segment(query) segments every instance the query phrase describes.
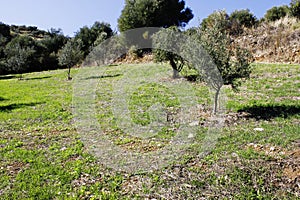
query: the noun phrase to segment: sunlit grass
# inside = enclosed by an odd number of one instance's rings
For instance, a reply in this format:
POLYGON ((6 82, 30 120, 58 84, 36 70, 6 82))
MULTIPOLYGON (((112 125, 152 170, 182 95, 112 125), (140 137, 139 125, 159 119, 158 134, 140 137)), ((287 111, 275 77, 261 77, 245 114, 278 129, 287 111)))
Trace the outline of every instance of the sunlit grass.
MULTIPOLYGON (((194 151, 199 149, 207 129, 204 124, 208 120, 202 116, 199 131, 196 139, 200 145, 193 146, 185 157, 166 168, 149 173, 137 174, 128 174, 111 170, 90 154, 76 131, 72 114, 73 81, 66 81, 66 70, 61 70, 24 74, 22 81, 13 76, 0 76, 0 199, 138 199, 142 198, 197 199, 203 198, 244 199, 297 199, 299 194, 288 180, 285 170, 290 166, 296 170, 299 166, 291 153, 298 150, 300 117, 300 66, 280 64, 254 64, 251 79, 243 81, 240 91, 236 93, 226 87, 228 116, 224 119, 226 124, 214 149, 203 157, 198 157, 194 151)), ((170 112, 170 124, 162 128, 157 136, 144 139, 133 136, 122 129, 114 115, 112 99, 116 83, 121 80, 126 72, 133 72, 144 65, 127 66, 123 65, 107 67, 105 76, 93 77, 99 79, 96 102, 97 118, 101 126, 110 137, 114 144, 130 151, 148 152, 163 148, 175 134, 179 125, 176 121, 176 113, 180 108, 179 98, 176 93, 161 83, 150 84, 146 83, 135 86, 135 90, 128 96, 129 112, 134 124, 149 125, 152 121, 151 106, 158 102, 170 112)), ((207 88, 204 83, 190 82, 198 98, 196 102, 209 110, 211 106, 207 88)), ((137 71, 131 76, 151 76, 151 71, 146 74, 137 71)), ((152 65, 162 72, 168 68, 161 65, 152 65)), ((163 80, 170 82, 171 73, 163 80)), ((71 72, 76 76, 78 69, 71 72)))

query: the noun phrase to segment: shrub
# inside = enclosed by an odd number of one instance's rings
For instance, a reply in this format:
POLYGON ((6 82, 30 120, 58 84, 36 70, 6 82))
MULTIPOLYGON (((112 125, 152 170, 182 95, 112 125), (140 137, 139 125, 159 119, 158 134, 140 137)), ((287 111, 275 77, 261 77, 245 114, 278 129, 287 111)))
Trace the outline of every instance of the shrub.
POLYGON ((288 15, 289 11, 289 10, 288 6, 284 6, 276 7, 277 6, 273 7, 266 12, 265 17, 264 15, 265 20, 270 21, 275 21, 280 19, 288 15))
POLYGON ((219 11, 216 11, 211 14, 201 22, 201 26, 200 24, 202 30, 209 29, 215 26, 219 26, 217 28, 220 30, 226 30, 230 29, 230 23, 228 14, 223 10, 219 11))
POLYGON ((253 13, 251 13, 249 9, 245 9, 247 10, 237 10, 230 14, 229 18, 231 22, 236 22, 240 24, 240 25, 248 28, 252 27, 257 24, 258 21, 256 17, 253 13))
POLYGON ((292 0, 290 4, 290 11, 291 15, 299 19, 300 19, 300 0, 292 0))

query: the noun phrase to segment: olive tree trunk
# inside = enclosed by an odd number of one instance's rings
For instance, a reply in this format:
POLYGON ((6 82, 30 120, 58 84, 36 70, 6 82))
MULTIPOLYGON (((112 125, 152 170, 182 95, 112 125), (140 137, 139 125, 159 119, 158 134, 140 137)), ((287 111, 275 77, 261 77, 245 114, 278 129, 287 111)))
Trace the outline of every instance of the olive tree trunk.
POLYGON ((175 79, 179 78, 179 72, 176 64, 172 58, 170 61, 170 64, 173 70, 173 79, 175 79))
POLYGON ((218 87, 216 90, 216 92, 214 96, 214 101, 213 114, 216 115, 217 114, 219 109, 218 110, 219 104, 219 98, 221 87, 218 87))

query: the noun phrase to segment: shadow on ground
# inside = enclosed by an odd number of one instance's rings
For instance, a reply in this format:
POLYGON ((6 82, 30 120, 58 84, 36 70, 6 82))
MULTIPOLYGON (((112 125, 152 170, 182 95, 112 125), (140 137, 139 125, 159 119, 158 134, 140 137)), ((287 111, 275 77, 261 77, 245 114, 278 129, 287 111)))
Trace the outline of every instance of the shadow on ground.
POLYGON ((20 103, 16 104, 16 103, 3 106, 0 106, 0 112, 11 112, 12 110, 25 107, 39 105, 37 104, 42 104, 42 102, 37 102, 39 103, 20 103))
POLYGON ((15 75, 0 75, 0 80, 5 80, 12 79, 18 77, 15 75))
POLYGON ((0 80, 5 80, 17 78, 20 80, 39 80, 44 79, 51 78, 51 76, 37 77, 27 78, 21 77, 20 79, 20 75, 0 75, 0 80))
POLYGON ((42 77, 37 77, 27 78, 22 79, 24 80, 39 80, 51 78, 53 76, 46 76, 42 77))
POLYGON ((269 120, 278 117, 287 118, 295 115, 300 114, 300 105, 253 105, 255 106, 245 107, 237 111, 240 112, 244 112, 249 113, 248 119, 249 118, 254 118, 257 120, 269 120))
POLYGON ((107 75, 95 76, 91 76, 84 79, 85 80, 95 79, 110 78, 121 76, 123 74, 116 74, 112 75, 107 75))

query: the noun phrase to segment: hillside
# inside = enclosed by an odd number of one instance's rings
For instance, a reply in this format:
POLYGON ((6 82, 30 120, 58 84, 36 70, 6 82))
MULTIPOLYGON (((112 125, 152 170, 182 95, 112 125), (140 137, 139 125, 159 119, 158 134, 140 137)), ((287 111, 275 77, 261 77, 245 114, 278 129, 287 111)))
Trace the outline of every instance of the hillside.
POLYGON ((274 22, 263 22, 257 27, 249 29, 245 29, 243 34, 237 37, 234 37, 234 42, 241 46, 246 48, 253 53, 256 62, 279 63, 300 63, 300 23, 298 19, 286 17, 274 22))

